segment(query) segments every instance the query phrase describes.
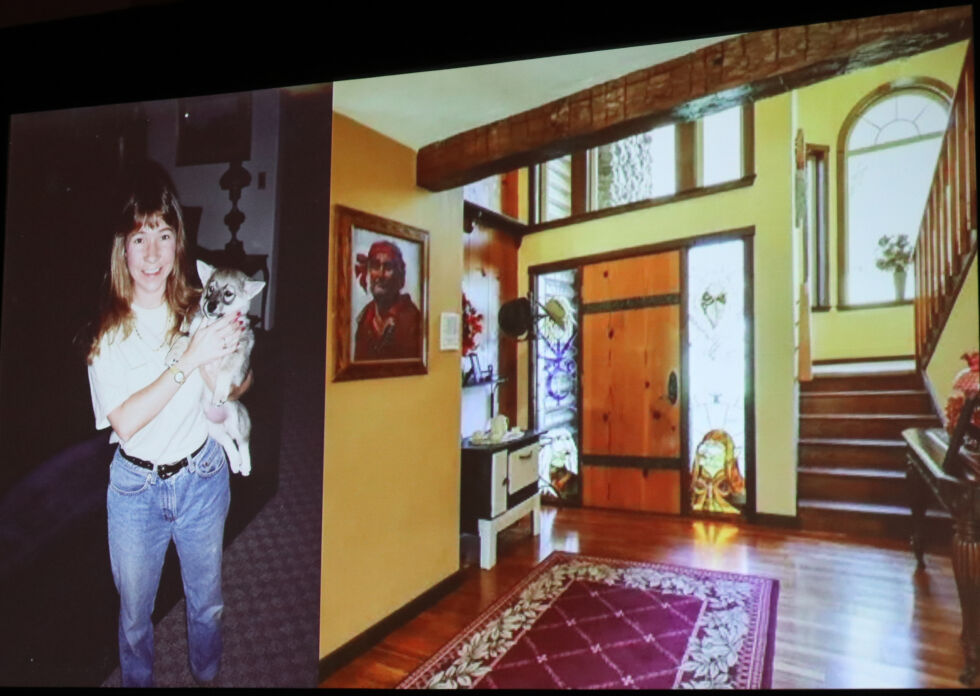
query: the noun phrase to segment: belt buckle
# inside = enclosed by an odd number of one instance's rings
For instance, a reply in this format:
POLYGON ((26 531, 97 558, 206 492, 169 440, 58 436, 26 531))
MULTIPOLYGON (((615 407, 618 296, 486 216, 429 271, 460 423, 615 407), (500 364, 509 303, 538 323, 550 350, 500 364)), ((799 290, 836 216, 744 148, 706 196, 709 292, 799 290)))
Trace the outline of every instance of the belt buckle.
POLYGON ((161 480, 165 480, 176 474, 181 469, 186 465, 186 459, 172 464, 161 465, 157 467, 157 475, 161 480))

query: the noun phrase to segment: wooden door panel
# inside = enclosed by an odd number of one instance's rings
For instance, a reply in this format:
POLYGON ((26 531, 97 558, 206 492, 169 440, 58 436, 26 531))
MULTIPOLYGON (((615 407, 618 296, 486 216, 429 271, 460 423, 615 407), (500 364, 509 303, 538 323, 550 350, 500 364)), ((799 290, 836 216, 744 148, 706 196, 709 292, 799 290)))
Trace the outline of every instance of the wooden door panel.
POLYGON ((668 395, 668 383, 672 371, 680 377, 679 304, 583 315, 582 324, 582 453, 655 457, 680 457, 680 399, 671 404, 668 395))
POLYGON ((582 270, 582 302, 587 303, 678 293, 680 286, 680 254, 677 250, 651 255, 613 260, 584 266, 582 270))
POLYGON ((643 470, 635 468, 596 466, 584 465, 583 470, 583 502, 584 506, 679 514, 681 477, 680 472, 675 470, 643 470))

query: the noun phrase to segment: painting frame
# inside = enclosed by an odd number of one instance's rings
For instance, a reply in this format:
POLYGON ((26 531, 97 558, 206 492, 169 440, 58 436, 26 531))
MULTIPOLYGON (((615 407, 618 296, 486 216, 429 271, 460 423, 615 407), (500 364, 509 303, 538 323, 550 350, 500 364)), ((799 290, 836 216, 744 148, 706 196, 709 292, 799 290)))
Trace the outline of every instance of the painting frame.
POLYGON ((428 374, 429 277, 429 231, 363 211, 335 204, 335 287, 337 312, 334 321, 335 364, 333 381, 343 381, 428 374), (366 263, 370 242, 386 242, 396 247, 403 258, 402 286, 398 286, 399 300, 410 307, 405 316, 417 317, 417 322, 399 325, 400 329, 371 343, 370 351, 366 344, 365 335, 361 333, 362 320, 367 324, 369 313, 377 317, 376 302, 371 292, 366 263), (377 358, 367 358, 366 354, 381 350, 388 351, 377 358), (398 356, 394 353, 399 350, 411 354, 398 356), (407 342, 397 343, 406 335, 410 337, 407 342))

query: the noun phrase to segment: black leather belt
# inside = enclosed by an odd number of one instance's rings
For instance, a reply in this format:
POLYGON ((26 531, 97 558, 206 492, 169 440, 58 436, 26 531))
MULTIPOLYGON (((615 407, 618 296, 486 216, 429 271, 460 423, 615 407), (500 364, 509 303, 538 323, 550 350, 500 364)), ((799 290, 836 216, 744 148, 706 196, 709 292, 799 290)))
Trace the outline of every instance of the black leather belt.
MULTIPOLYGON (((177 462, 166 464, 156 465, 156 471, 160 479, 164 480, 172 476, 187 465, 191 459, 201 452, 208 441, 206 439, 205 442, 187 457, 177 462)), ((154 470, 154 465, 152 462, 128 455, 120 446, 119 452, 125 459, 139 467, 150 470, 154 470)))

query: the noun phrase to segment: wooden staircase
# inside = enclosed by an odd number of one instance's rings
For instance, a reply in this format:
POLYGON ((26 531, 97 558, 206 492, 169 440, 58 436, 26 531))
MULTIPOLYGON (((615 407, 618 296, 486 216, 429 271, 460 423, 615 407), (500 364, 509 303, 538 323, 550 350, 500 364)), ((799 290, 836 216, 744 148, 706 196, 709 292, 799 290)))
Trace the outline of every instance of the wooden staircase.
MULTIPOLYGON (((801 387, 798 480, 798 513, 802 529, 845 533, 849 535, 901 538, 908 538, 912 528, 905 477, 905 445, 900 433, 908 427, 939 427, 941 423, 918 373, 911 370, 906 372, 829 373, 815 376, 801 387)), ((950 516, 934 502, 927 512, 927 538, 948 539, 951 532, 950 516)))

